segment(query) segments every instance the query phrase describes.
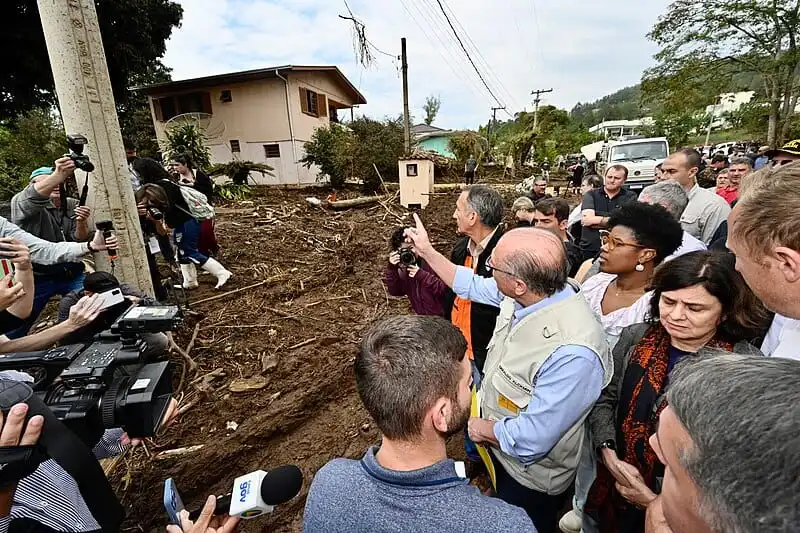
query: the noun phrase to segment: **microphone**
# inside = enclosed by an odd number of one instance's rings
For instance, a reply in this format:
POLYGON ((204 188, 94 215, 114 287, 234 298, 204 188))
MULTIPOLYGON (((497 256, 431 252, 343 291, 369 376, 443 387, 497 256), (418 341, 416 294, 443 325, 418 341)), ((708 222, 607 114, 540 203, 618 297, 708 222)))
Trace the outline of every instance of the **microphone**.
MULTIPOLYGON (((214 514, 219 515, 227 514, 231 516, 237 515, 244 519, 250 519, 272 512, 275 505, 284 503, 295 497, 301 490, 303 479, 302 473, 296 465, 284 465, 267 472, 259 470, 236 478, 233 484, 232 493, 218 497, 214 514)), ((189 519, 195 521, 201 513, 201 509, 197 509, 189 513, 189 519)))

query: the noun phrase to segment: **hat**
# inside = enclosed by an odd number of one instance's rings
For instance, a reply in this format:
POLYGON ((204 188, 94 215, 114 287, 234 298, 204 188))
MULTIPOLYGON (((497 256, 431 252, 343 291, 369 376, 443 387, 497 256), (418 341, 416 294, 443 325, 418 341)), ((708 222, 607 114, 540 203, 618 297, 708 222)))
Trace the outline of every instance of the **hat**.
POLYGON ((114 276, 107 272, 94 272, 86 275, 84 283, 84 290, 94 293, 102 293, 115 288, 119 288, 120 284, 118 280, 114 276))
POLYGON ((764 145, 759 148, 758 153, 763 153, 769 151, 770 147, 768 145, 764 145))
POLYGON ((44 175, 49 175, 53 173, 54 169, 51 167, 40 167, 32 172, 28 180, 32 180, 37 177, 44 175))
POLYGON ((770 159, 777 155, 781 153, 786 154, 797 156, 800 156, 800 139, 796 139, 787 143, 779 149, 770 150, 765 153, 770 159))

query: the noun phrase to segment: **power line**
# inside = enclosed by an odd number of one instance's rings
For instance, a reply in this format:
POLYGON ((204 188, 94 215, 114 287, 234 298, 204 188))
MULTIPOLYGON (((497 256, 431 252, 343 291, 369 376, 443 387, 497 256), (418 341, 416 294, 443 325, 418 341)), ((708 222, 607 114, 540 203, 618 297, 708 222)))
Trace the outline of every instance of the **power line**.
POLYGON ((536 5, 536 0, 531 0, 532 7, 535 23, 537 34, 537 42, 543 71, 546 71, 546 65, 542 47, 541 42, 541 31, 536 5))
POLYGON ((452 31, 461 47, 481 81, 489 93, 500 106, 505 106, 497 97, 491 89, 490 89, 483 76, 475 64, 461 39, 453 26, 447 13, 442 4, 441 0, 436 0, 436 1, 445 17, 452 31))

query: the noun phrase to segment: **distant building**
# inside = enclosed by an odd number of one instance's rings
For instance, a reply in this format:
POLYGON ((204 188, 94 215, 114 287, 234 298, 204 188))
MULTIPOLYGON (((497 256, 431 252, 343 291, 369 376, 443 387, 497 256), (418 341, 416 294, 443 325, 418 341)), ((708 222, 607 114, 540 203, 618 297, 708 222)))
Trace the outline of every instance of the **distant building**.
POLYGON ((210 137, 209 142, 213 163, 222 163, 237 159, 265 163, 275 168, 275 177, 252 174, 256 182, 270 184, 299 184, 316 182, 318 170, 314 168, 307 169, 298 161, 304 157, 303 144, 310 139, 317 128, 338 122, 344 112, 357 105, 366 104, 366 99, 336 66, 293 66, 289 65, 155 84, 136 88, 148 96, 157 138, 162 144, 170 120, 181 115, 199 113, 209 122, 210 137))
POLYGON ((645 117, 641 119, 631 120, 614 120, 604 121, 596 125, 589 128, 590 133, 601 135, 606 139, 617 139, 624 136, 640 134, 643 128, 653 125, 653 121, 651 117, 645 117))
POLYGON ((428 125, 423 123, 412 126, 411 129, 412 139, 415 145, 424 150, 434 152, 446 157, 455 158, 455 156, 449 149, 449 138, 457 132, 452 130, 447 130, 433 126, 428 125))
POLYGON ((744 105, 750 103, 755 95, 755 91, 745 91, 736 93, 725 93, 718 96, 715 104, 706 107, 706 116, 713 116, 712 124, 712 128, 729 128, 730 125, 726 118, 728 113, 732 113, 737 111, 744 105))

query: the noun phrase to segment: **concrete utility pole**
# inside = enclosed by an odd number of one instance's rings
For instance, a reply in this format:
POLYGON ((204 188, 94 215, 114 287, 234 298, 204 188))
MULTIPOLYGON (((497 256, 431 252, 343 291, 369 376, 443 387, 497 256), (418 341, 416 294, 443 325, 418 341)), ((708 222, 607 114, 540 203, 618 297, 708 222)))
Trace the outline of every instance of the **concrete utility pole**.
POLYGON ((487 135, 488 133, 489 149, 490 154, 493 144, 491 133, 494 125, 496 124, 496 112, 499 110, 504 110, 507 108, 504 106, 500 107, 491 107, 492 115, 492 120, 489 125, 487 135))
MULTIPOLYGON (((94 2, 93 0, 37 0, 61 111, 66 132, 84 134, 90 141, 85 151, 95 165, 95 171, 90 175, 88 204, 92 209, 94 221, 112 220, 119 243, 118 257, 115 261, 115 275, 119 280, 152 294, 153 288, 127 164, 94 2)), ((110 271, 109 257, 105 251, 94 255, 98 270, 110 271)), ((82 184, 82 171, 77 171, 78 182, 82 184)))
POLYGON ((404 36, 401 40, 401 53, 402 73, 403 95, 404 130, 404 145, 405 153, 408 154, 411 152, 411 143, 410 120, 408 99, 408 68, 406 46, 406 39, 404 36))
POLYGON ((531 95, 535 95, 534 102, 535 109, 534 112, 534 124, 533 126, 534 132, 538 131, 538 113, 539 105, 541 101, 541 95, 547 93, 553 92, 553 88, 546 90, 538 90, 532 91, 531 95))

